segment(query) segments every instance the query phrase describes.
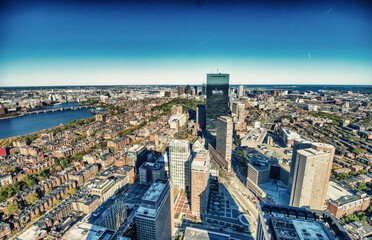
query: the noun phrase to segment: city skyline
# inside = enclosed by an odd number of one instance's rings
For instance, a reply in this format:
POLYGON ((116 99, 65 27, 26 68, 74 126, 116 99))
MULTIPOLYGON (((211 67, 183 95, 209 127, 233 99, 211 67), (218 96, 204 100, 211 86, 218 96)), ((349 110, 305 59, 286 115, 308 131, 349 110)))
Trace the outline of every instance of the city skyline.
POLYGON ((372 60, 372 33, 369 27, 371 6, 367 2, 357 1, 352 3, 327 1, 322 3, 311 4, 307 2, 278 4, 274 2, 269 2, 258 4, 252 2, 246 3, 235 2, 230 4, 212 1, 189 3, 180 2, 174 3, 166 2, 154 4, 143 2, 91 1, 87 3, 75 3, 68 1, 50 3, 43 1, 28 3, 24 0, 1 4, 2 20, 0 32, 3 37, 0 43, 0 86, 120 85, 149 84, 202 84, 205 80, 205 73, 218 71, 231 73, 231 84, 354 84, 367 85, 372 83, 372 71, 370 67, 372 60))

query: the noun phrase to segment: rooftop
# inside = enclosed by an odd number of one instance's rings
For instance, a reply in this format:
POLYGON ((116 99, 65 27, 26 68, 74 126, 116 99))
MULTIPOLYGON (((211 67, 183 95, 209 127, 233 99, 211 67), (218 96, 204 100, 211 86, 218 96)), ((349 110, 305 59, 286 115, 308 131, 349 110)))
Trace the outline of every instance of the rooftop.
POLYGON ((347 196, 351 194, 348 190, 344 188, 340 185, 333 181, 330 181, 328 185, 327 197, 326 197, 327 199, 336 200, 343 196, 347 196))
POLYGON ((166 186, 166 183, 160 182, 156 182, 151 185, 151 186, 145 194, 143 198, 143 200, 154 201, 156 201, 160 196, 163 190, 166 186))
POLYGON ((94 225, 87 223, 81 222, 79 222, 76 224, 65 233, 62 237, 62 239, 67 240, 110 240, 113 236, 115 232, 106 228, 99 226, 94 225))
POLYGON ((202 240, 229 240, 230 238, 230 236, 226 234, 223 234, 200 229, 190 227, 186 227, 185 234, 183 239, 186 240, 195 240, 193 239, 202 240))
POLYGON ((242 140, 247 141, 255 142, 257 141, 261 141, 266 135, 266 129, 260 128, 255 128, 257 129, 252 129, 252 130, 248 132, 248 134, 244 136, 242 140))
POLYGON ((309 149, 302 149, 297 151, 297 153, 298 153, 304 156, 308 157, 315 156, 328 155, 329 153, 321 151, 318 151, 313 149, 307 148, 309 149))
POLYGON ((136 144, 137 145, 132 146, 128 151, 134 152, 138 151, 142 148, 144 147, 144 146, 136 144))
POLYGON ((267 231, 267 234, 271 235, 271 239, 278 240, 276 239, 287 240, 317 240, 321 239, 325 240, 329 239, 342 240, 350 239, 344 228, 340 225, 339 220, 327 211, 310 210, 305 208, 300 208, 288 206, 260 203, 258 206, 259 214, 263 216, 266 220, 266 225, 268 228, 264 227, 262 231, 267 231))

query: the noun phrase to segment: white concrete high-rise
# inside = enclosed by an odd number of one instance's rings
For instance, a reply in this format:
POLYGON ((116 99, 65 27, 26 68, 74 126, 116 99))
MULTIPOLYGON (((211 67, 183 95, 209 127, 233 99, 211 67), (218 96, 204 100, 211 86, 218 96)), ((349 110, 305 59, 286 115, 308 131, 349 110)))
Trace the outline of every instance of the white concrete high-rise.
POLYGON ((169 158, 170 178, 173 184, 176 185, 182 189, 189 190, 191 183, 191 164, 192 158, 189 141, 185 140, 177 140, 175 139, 170 142, 169 149, 169 158))
POLYGON ((238 97, 242 97, 244 94, 244 86, 243 85, 239 85, 238 90, 238 97))
POLYGON ((290 201, 290 205, 296 207, 306 207, 317 210, 323 210, 325 205, 325 199, 329 178, 330 171, 329 166, 331 159, 331 153, 329 152, 316 150, 312 148, 307 148, 305 149, 297 150, 295 159, 294 169, 290 169, 293 175, 293 180, 290 201))

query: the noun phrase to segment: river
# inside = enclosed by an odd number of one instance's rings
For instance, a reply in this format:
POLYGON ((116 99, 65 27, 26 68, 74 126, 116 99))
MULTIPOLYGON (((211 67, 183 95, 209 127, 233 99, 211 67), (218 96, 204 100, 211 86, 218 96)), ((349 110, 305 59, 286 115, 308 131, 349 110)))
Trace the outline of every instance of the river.
MULTIPOLYGON (((0 120, 0 139, 2 139, 20 135, 25 135, 37 131, 50 128, 60 125, 61 123, 64 124, 68 123, 69 121, 87 118, 94 116, 89 110, 91 110, 87 108, 84 109, 60 111, 43 113, 26 115, 26 116, 0 120)), ((78 106, 78 103, 60 103, 62 104, 52 105, 45 108, 45 109, 49 109, 65 107, 78 106)))

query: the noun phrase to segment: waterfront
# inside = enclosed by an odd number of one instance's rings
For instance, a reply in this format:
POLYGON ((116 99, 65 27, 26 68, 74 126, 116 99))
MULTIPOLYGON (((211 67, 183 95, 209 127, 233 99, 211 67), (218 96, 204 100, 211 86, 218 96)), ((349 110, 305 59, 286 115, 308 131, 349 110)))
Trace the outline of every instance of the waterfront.
MULTIPOLYGON (((88 118, 95 115, 91 113, 89 108, 85 108, 87 109, 70 110, 51 112, 35 114, 28 115, 26 116, 7 119, 0 119, 0 126, 1 129, 0 134, 0 139, 2 139, 20 135, 25 135, 37 131, 50 128, 57 126, 61 124, 65 124, 73 120, 88 118)), ((76 103, 63 103, 61 104, 48 106, 46 109, 66 107, 77 106, 79 105, 76 103)))

